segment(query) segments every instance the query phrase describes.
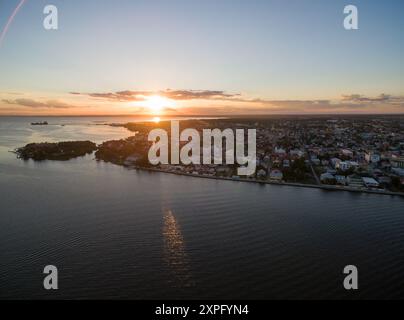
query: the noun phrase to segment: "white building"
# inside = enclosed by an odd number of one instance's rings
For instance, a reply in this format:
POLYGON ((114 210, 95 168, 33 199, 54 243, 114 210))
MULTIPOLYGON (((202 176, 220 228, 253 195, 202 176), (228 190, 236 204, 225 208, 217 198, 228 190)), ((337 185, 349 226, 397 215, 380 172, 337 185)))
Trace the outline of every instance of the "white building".
POLYGON ((379 183, 374 179, 369 177, 363 177, 362 179, 365 186, 369 188, 377 188, 379 187, 379 183))
POLYGON ((338 163, 337 162, 336 168, 341 170, 343 171, 347 171, 351 169, 351 168, 355 168, 359 166, 360 165, 356 162, 352 161, 342 161, 338 163))

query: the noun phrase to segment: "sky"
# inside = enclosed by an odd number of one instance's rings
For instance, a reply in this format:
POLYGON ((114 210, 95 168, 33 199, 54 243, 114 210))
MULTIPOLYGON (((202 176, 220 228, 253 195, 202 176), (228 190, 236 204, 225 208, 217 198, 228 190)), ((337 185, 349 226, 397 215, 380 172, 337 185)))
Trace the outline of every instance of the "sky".
POLYGON ((231 114, 404 113, 404 17, 404 0, 332 0, 71 0, 0 0, 0 115, 41 115, 186 114, 225 115, 231 114), (359 12, 359 30, 345 30, 343 26, 345 5, 356 5, 359 12), (44 7, 50 3, 58 8, 58 30, 47 30, 43 27, 44 7))

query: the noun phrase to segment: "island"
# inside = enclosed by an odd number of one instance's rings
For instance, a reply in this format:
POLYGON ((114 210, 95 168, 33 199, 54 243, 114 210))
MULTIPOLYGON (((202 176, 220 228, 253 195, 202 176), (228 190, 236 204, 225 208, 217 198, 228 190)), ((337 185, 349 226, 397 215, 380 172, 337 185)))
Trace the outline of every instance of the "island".
POLYGON ((90 154, 97 150, 97 145, 90 141, 67 141, 69 142, 49 143, 32 143, 28 144, 24 147, 16 149, 15 151, 19 159, 27 160, 31 159, 36 161, 51 160, 59 160, 66 161, 78 157, 85 156, 86 154, 90 154))

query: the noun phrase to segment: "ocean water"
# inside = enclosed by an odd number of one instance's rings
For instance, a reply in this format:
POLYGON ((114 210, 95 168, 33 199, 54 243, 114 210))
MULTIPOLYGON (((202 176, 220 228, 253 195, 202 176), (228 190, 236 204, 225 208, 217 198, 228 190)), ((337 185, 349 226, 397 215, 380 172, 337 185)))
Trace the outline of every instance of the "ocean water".
POLYGON ((30 122, 43 119, 0 117, 0 298, 5 299, 108 299, 231 299, 404 298, 404 199, 398 197, 250 184, 239 182, 209 180, 158 173, 143 172, 94 161, 92 155, 65 162, 36 162, 19 160, 10 151, 29 142, 80 140, 88 139, 97 142, 130 136, 126 129, 97 125, 104 122, 126 122, 126 119, 77 118, 51 118, 47 127, 31 127, 30 122), (352 264, 359 268, 359 290, 351 293, 343 289, 343 267, 352 264), (43 267, 54 264, 59 270, 59 290, 50 292, 43 290, 43 267))

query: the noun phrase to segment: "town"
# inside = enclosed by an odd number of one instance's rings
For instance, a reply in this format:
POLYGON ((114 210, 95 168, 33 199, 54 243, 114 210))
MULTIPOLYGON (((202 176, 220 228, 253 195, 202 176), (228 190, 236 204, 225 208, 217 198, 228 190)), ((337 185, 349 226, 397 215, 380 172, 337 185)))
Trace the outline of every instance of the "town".
POLYGON ((248 138, 247 147, 248 157, 245 153, 244 130, 239 129, 235 130, 236 136, 233 130, 228 128, 224 130, 216 129, 203 129, 202 139, 198 130, 189 128, 180 133, 179 129, 180 127, 178 119, 171 121, 170 136, 171 140, 169 144, 169 134, 164 129, 154 129, 149 132, 148 138, 153 144, 149 151, 148 156, 149 162, 153 165, 157 165, 161 164, 166 165, 170 164, 201 165, 201 141, 203 151, 202 155, 204 165, 209 165, 213 163, 221 165, 226 157, 225 163, 233 165, 236 161, 241 167, 237 169, 237 175, 250 176, 254 174, 256 170, 256 129, 248 129, 248 138), (186 142, 186 146, 185 144, 180 151, 181 142, 186 142), (171 146, 171 155, 168 149, 169 145, 171 146), (223 143, 225 143, 225 152, 223 149, 223 143), (169 153, 171 158, 169 163, 169 153))
MULTIPOLYGON (((262 181, 338 186, 362 190, 387 190, 395 192, 404 191, 404 116, 354 116, 310 116, 247 118, 196 120, 183 120, 181 126, 196 128, 199 132, 208 127, 213 128, 253 129, 257 130, 256 152, 257 156, 256 165, 258 170, 247 179, 262 181)), ((147 134, 156 124, 150 123, 146 124, 131 123, 122 125, 137 134, 125 140, 105 142, 97 153, 100 159, 122 164, 126 166, 151 167, 145 156, 150 146, 147 142, 147 134)), ((183 165, 179 164, 173 165, 161 164, 153 167, 163 171, 205 176, 239 179, 234 165, 183 165)), ((158 124, 169 130, 169 121, 158 124)))

